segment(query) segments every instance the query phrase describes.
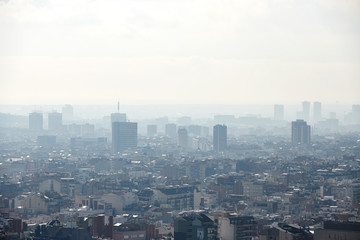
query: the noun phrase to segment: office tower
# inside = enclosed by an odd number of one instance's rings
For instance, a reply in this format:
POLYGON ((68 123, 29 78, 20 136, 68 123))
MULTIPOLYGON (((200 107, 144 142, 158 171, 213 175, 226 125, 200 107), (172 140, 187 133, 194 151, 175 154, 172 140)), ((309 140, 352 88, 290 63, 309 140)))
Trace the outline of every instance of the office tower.
POLYGON ((305 102, 302 102, 302 108, 303 118, 305 121, 309 121, 310 119, 310 105, 311 103, 307 101, 303 101, 305 102))
POLYGON ((178 133, 178 146, 182 147, 183 148, 187 148, 188 146, 188 134, 186 129, 184 128, 179 128, 178 133))
POLYGON ((279 121, 283 121, 284 119, 284 105, 276 105, 278 104, 274 105, 274 120, 279 121))
POLYGON ((227 147, 227 126, 225 125, 215 125, 213 128, 213 147, 214 151, 219 152, 220 152, 224 151, 227 147))
POLYGON ((111 116, 111 123, 116 122, 126 122, 127 120, 127 118, 126 113, 112 113, 111 116))
POLYGON ((175 138, 176 138, 176 124, 170 123, 168 124, 166 124, 165 127, 165 133, 168 137, 175 138))
POLYGON ((127 149, 137 147, 137 123, 133 122, 113 122, 112 125, 112 147, 113 153, 115 153, 123 151, 127 149))
POLYGON ((157 133, 157 125, 153 124, 149 125, 147 125, 147 136, 155 136, 157 133))
POLYGON ((314 102, 313 105, 313 123, 316 123, 320 121, 322 117, 322 107, 321 102, 314 102))
POLYGON ((57 131, 62 129, 62 114, 57 112, 53 112, 48 114, 48 130, 53 131, 57 131))
POLYGON ((297 120, 292 122, 292 144, 310 144, 311 134, 311 129, 309 125, 303 120, 297 120))
POLYGON ((74 116, 73 106, 68 104, 62 107, 62 112, 63 120, 66 121, 72 121, 74 116))
POLYGON ((43 130, 43 115, 42 113, 38 113, 34 112, 29 114, 29 129, 32 130, 39 131, 43 130))

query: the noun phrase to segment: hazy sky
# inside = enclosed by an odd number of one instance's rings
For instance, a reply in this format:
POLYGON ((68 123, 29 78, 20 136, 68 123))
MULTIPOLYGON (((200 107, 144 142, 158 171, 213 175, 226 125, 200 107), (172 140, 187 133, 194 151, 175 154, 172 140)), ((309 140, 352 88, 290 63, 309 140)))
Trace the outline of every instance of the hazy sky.
POLYGON ((170 103, 233 103, 295 103, 304 100, 334 103, 360 103, 360 0, 113 0, 0 0, 0 104, 54 104, 113 103, 119 99, 123 104, 170 103))

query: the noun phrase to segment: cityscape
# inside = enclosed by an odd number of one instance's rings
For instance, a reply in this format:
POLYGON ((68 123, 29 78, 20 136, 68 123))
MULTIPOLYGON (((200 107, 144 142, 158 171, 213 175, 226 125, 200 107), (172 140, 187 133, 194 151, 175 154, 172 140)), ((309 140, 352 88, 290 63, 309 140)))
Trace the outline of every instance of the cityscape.
POLYGON ((360 240, 360 0, 32 0, 0 0, 0 240, 360 240))
POLYGON ((360 235, 359 209, 360 199, 360 105, 353 105, 343 119, 338 119, 335 111, 324 115, 322 103, 304 101, 299 106, 294 121, 284 121, 286 106, 277 104, 273 106, 273 117, 225 115, 197 119, 190 116, 171 118, 164 116, 153 119, 132 120, 126 113, 120 111, 120 102, 111 114, 86 121, 76 117, 76 107, 68 104, 61 106, 60 110, 46 113, 38 111, 30 112, 26 115, 2 114, 1 120, 1 236, 5 239, 132 239, 140 240, 165 239, 358 239, 360 235))

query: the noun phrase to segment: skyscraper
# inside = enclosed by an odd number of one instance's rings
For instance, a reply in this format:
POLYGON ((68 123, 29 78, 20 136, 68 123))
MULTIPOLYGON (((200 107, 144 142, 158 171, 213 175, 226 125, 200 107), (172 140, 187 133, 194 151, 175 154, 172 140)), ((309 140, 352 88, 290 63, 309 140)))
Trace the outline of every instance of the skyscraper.
POLYGON ((113 153, 115 153, 123 151, 127 149, 137 147, 137 123, 133 122, 120 122, 114 121, 116 122, 112 122, 112 147, 113 153))
POLYGON ((62 112, 63 120, 66 121, 72 121, 74 116, 74 113, 73 106, 68 104, 62 107, 62 112))
POLYGON ((183 148, 187 148, 188 146, 188 134, 186 129, 184 128, 179 128, 178 133, 178 145, 183 148))
POLYGON ((57 131, 62 129, 62 114, 57 112, 53 112, 48 114, 48 130, 53 131, 57 131))
POLYGON ((215 125, 213 128, 213 147, 214 151, 219 152, 220 152, 224 151, 227 147, 227 126, 225 125, 215 125))
POLYGON ((302 102, 302 108, 303 118, 305 121, 309 121, 310 119, 310 105, 311 103, 307 101, 303 101, 305 102, 302 102))
POLYGON ((284 105, 276 105, 278 104, 274 105, 274 120, 279 121, 283 121, 284 119, 284 105))
POLYGON ((39 131, 43 130, 43 114, 41 113, 34 112, 29 114, 29 129, 32 130, 39 131))
POLYGON ((303 120, 297 120, 292 122, 292 144, 296 145, 299 144, 310 144, 311 138, 311 129, 309 125, 303 120))
POLYGON ((313 105, 313 123, 316 123, 320 121, 322 117, 322 107, 321 102, 314 102, 313 105))

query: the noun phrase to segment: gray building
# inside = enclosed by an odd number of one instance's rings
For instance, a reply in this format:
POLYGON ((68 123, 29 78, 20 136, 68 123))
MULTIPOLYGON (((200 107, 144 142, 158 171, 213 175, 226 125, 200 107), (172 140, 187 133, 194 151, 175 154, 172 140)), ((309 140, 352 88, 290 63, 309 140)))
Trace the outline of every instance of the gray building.
POLYGON ((321 102, 314 102, 313 105, 313 123, 317 123, 317 122, 321 121, 322 115, 322 107, 321 102))
POLYGON ((130 148, 134 148, 137 147, 137 123, 133 122, 112 122, 112 149, 113 153, 115 153, 123 151, 130 148))
POLYGON ((307 101, 303 101, 305 102, 302 102, 302 117, 305 121, 309 121, 310 119, 310 105, 311 103, 307 101))
POLYGON ((227 147, 227 126, 225 125, 215 125, 213 128, 213 147, 214 151, 219 152, 220 152, 224 151, 227 147))
POLYGON ((292 139, 292 144, 296 144, 294 145, 301 144, 310 144, 311 140, 311 127, 303 120, 297 120, 292 122, 292 131, 291 135, 292 139))
POLYGON ((29 114, 29 129, 32 130, 39 131, 43 130, 43 114, 41 113, 34 112, 29 114))
POLYGON ((179 146, 183 148, 188 148, 188 133, 186 129, 184 128, 180 128, 178 131, 178 146, 179 146))
POLYGON ((74 113, 73 106, 68 104, 67 104, 62 107, 62 112, 63 120, 66 121, 72 121, 74 117, 74 113))
POLYGON ((48 130, 53 131, 57 131, 62 129, 62 114, 57 112, 53 112, 48 114, 48 130))
POLYGON ((276 104, 275 106, 274 104, 274 120, 279 121, 283 121, 284 119, 284 105, 280 105, 276 104))

